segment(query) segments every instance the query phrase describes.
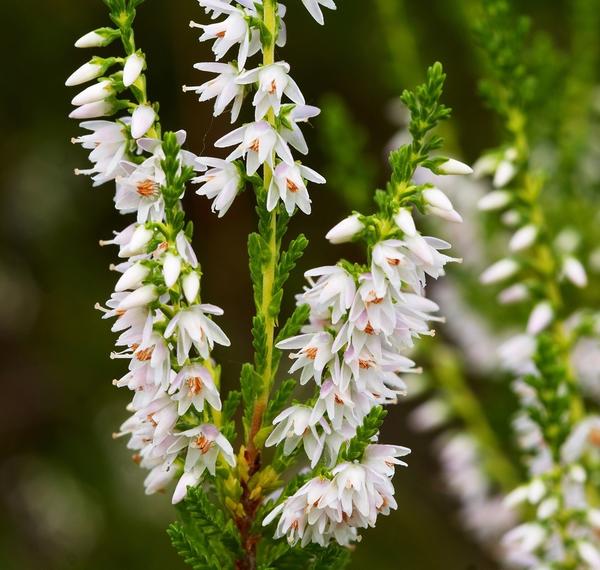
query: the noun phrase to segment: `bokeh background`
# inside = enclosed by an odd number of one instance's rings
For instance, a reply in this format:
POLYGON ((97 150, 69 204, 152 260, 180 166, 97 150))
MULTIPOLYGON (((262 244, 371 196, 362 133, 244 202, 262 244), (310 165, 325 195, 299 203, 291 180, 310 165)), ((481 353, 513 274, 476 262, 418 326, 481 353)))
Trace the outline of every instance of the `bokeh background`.
MULTIPOLYGON (((85 166, 85 154, 68 141, 79 132, 76 123, 67 119, 73 93, 64 87, 64 80, 89 54, 72 47, 74 40, 89 30, 109 23, 101 0, 2 0, 0 7, 3 65, 0 94, 0 351, 0 569, 10 570, 184 569, 184 565, 172 550, 164 528, 175 517, 167 496, 144 497, 141 483, 144 476, 132 463, 123 443, 111 437, 125 417, 126 394, 114 389, 110 381, 122 374, 122 362, 108 359, 113 340, 108 325, 92 307, 109 296, 115 277, 107 270, 115 252, 97 244, 126 223, 113 210, 110 188, 91 189, 88 179, 73 176, 73 168, 85 166)), ((338 13, 327 12, 327 27, 317 27, 297 0, 289 0, 289 42, 284 54, 309 103, 339 109, 335 97, 341 98, 361 129, 356 137, 338 137, 335 123, 323 116, 307 132, 311 149, 310 165, 330 175, 331 185, 313 189, 314 215, 295 217, 291 232, 304 231, 313 243, 290 285, 290 292, 301 289, 303 269, 333 262, 340 253, 324 241, 325 231, 352 208, 347 199, 353 164, 335 170, 336 147, 356 143, 366 162, 354 180, 384 184, 387 174, 384 150, 400 126, 393 102, 404 87, 413 87, 423 76, 425 66, 439 59, 449 74, 445 102, 455 109, 450 140, 454 154, 470 162, 498 141, 498 128, 476 93, 480 64, 469 27, 477 1, 340 0, 338 13)), ((489 570, 496 568, 459 525, 454 502, 443 485, 429 435, 415 435, 405 420, 415 402, 392 409, 383 439, 411 446, 410 468, 396 475, 399 510, 366 534, 356 553, 352 568, 489 570)), ((149 0, 138 9, 137 38, 149 61, 150 98, 160 101, 163 128, 188 130, 188 147, 197 153, 211 152, 212 142, 228 130, 227 118, 212 119, 209 104, 199 104, 193 94, 182 94, 181 84, 195 85, 205 80, 191 66, 211 58, 187 22, 204 17, 194 0, 149 0)), ((250 358, 249 326, 252 310, 244 241, 255 224, 249 193, 242 196, 222 222, 210 214, 208 202, 190 193, 185 206, 196 225, 196 247, 205 271, 204 296, 227 311, 220 322, 233 341, 233 348, 214 355, 223 366, 225 382, 235 383, 241 364, 250 358)), ((572 2, 556 0, 519 0, 519 10, 532 16, 536 28, 546 30, 558 46, 570 49, 572 2)), ((496 416, 507 417, 513 404, 501 389, 487 387, 480 390, 496 416)))

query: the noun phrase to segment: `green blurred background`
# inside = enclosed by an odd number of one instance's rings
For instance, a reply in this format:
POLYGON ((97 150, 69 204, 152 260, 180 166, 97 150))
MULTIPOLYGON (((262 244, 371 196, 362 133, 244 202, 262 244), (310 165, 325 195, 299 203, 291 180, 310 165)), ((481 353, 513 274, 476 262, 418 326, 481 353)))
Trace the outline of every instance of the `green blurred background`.
MULTIPOLYGON (((64 87, 64 80, 90 54, 72 47, 74 40, 89 30, 108 24, 101 0, 2 0, 0 9, 4 60, 0 92, 1 162, 0 178, 0 345, 2 349, 0 435, 0 570, 184 569, 164 531, 174 514, 167 496, 144 497, 141 483, 144 476, 131 462, 123 441, 110 438, 125 417, 127 394, 112 388, 111 380, 122 375, 122 362, 109 360, 113 336, 92 305, 109 297, 115 276, 107 270, 115 251, 98 248, 98 241, 127 223, 114 212, 110 187, 91 189, 88 179, 74 177, 73 168, 85 166, 85 153, 68 142, 79 130, 67 117, 73 92, 64 87)), ((454 108, 454 152, 469 162, 499 140, 494 122, 477 95, 478 59, 468 27, 477 1, 340 0, 338 13, 327 12, 327 24, 323 29, 310 20, 298 0, 289 0, 288 45, 283 53, 310 104, 319 104, 326 93, 337 93, 366 130, 365 148, 379 185, 388 176, 383 150, 397 128, 388 113, 390 100, 421 79, 426 65, 440 59, 449 74, 445 102, 454 108), (382 18, 379 8, 393 10, 382 18)), ((404 424, 409 404, 392 410, 382 439, 411 446, 410 468, 396 474, 399 510, 366 534, 356 552, 353 568, 481 570, 496 568, 460 528, 452 499, 446 494, 428 436, 415 435, 404 424)), ((212 119, 210 107, 179 88, 205 81, 192 67, 194 62, 211 60, 206 45, 198 45, 196 32, 188 28, 188 21, 205 17, 194 0, 149 0, 138 9, 137 41, 148 57, 150 98, 160 101, 163 128, 188 130, 188 147, 198 154, 212 152, 212 142, 228 130, 227 118, 212 119)), ((222 222, 210 213, 208 202, 189 193, 185 205, 197 228, 195 245, 204 268, 204 298, 226 309, 221 324, 232 340, 233 349, 215 351, 227 382, 234 383, 242 363, 250 358, 249 326, 252 310, 244 241, 255 224, 249 193, 242 195, 222 222)), ((290 287, 290 292, 301 289, 303 269, 333 262, 340 253, 324 241, 324 233, 350 209, 331 186, 313 189, 314 215, 295 217, 291 232, 305 231, 312 243, 290 287)), ((550 0, 519 0, 519 9, 534 16, 535 26, 550 31, 559 45, 569 46, 569 11, 573 2, 550 0)), ((308 164, 325 173, 330 168, 319 131, 326 118, 319 118, 307 134, 312 151, 308 164)))

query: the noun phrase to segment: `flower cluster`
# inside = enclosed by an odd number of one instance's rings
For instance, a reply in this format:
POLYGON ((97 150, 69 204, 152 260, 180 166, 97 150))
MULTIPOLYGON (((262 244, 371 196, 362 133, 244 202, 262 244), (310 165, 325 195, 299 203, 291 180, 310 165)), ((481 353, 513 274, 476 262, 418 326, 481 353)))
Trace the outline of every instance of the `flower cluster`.
POLYGON ((342 261, 335 266, 318 268, 308 272, 309 287, 298 298, 298 303, 310 307, 309 322, 300 334, 278 344, 281 349, 293 350, 291 371, 301 370, 301 383, 315 382, 317 395, 307 404, 295 404, 274 419, 274 427, 265 445, 283 445, 283 454, 291 454, 301 443, 314 469, 321 460, 325 471, 279 505, 266 519, 265 524, 280 514, 277 535, 286 534, 289 541, 327 543, 333 539, 344 545, 357 538, 357 529, 372 526, 379 513, 386 514, 396 505, 391 501, 394 458, 410 452, 405 448, 376 445, 380 422, 372 422, 381 406, 395 403, 406 391, 405 374, 419 372, 406 354, 421 335, 432 334, 429 323, 437 320, 438 306, 424 296, 427 277, 441 277, 447 263, 456 260, 443 253, 451 245, 441 239, 420 235, 413 219, 413 208, 454 221, 461 221, 446 195, 434 186, 414 183, 416 167, 424 166, 439 174, 467 174, 471 169, 456 160, 430 157, 425 135, 448 115, 448 110, 438 103, 444 79, 440 64, 429 69, 427 83, 414 93, 405 93, 403 99, 412 112, 413 142, 391 154, 393 174, 387 193, 378 196, 379 213, 369 216, 354 214, 334 227, 326 237, 333 243, 365 241, 370 262, 368 266, 342 261), (389 467, 382 471, 375 466, 374 457, 379 457, 389 467))
POLYGON ((128 372, 114 385, 130 389, 134 394, 128 409, 132 415, 122 426, 119 435, 128 435, 134 461, 150 472, 144 483, 147 493, 162 491, 171 481, 178 480, 172 502, 178 502, 185 496, 188 486, 196 486, 205 471, 214 474, 218 462, 235 463, 232 446, 219 430, 215 413, 221 409, 218 369, 210 354, 215 344, 229 346, 229 340, 212 318, 222 314, 221 309, 200 301, 200 267, 191 245, 192 229, 186 222, 180 201, 197 165, 195 155, 180 148, 185 141, 185 132, 161 134, 155 107, 147 100, 143 71, 146 65, 144 54, 135 48, 132 27, 136 2, 127 3, 125 13, 121 2, 108 1, 117 29, 103 28, 86 35, 75 44, 79 47, 99 47, 121 38, 127 54, 126 58, 93 58, 66 81, 71 86, 98 80, 73 99, 76 108, 70 116, 79 119, 94 119, 80 124, 88 133, 74 140, 90 151, 91 169, 79 173, 90 175, 96 186, 113 180, 116 186, 114 201, 119 213, 135 215, 135 221, 101 245, 117 245, 120 264, 111 267, 120 274, 114 293, 102 309, 105 318, 115 318, 112 331, 119 334, 116 344, 120 349, 111 356, 128 360, 128 372), (113 117, 126 108, 129 113, 113 117), (128 92, 136 101, 127 100, 128 92))
POLYGON ((571 355, 582 332, 588 327, 582 314, 570 315, 564 300, 564 288, 568 286, 585 287, 588 279, 583 265, 563 243, 565 239, 552 239, 538 196, 543 186, 541 176, 528 166, 528 150, 524 147, 511 147, 486 154, 476 166, 480 173, 492 176, 494 189, 480 201, 480 208, 486 212, 501 212, 501 220, 512 232, 509 247, 511 254, 488 268, 480 278, 484 284, 509 283, 498 295, 502 304, 522 303, 528 306, 529 315, 525 331, 509 339, 498 349, 502 365, 515 375, 514 390, 520 401, 520 410, 514 422, 519 443, 526 456, 530 480, 507 497, 511 507, 535 512, 534 516, 509 531, 503 539, 504 558, 510 565, 521 568, 537 568, 544 564, 571 567, 600 568, 600 545, 597 532, 597 510, 587 491, 595 467, 585 456, 594 448, 595 419, 587 414, 580 384, 573 371, 571 355))
MULTIPOLYGON (((285 45, 286 31, 283 19, 286 13, 285 5, 280 4, 268 14, 272 0, 265 3, 245 0, 230 2, 218 0, 199 0, 199 4, 213 20, 222 17, 221 21, 208 24, 190 23, 191 27, 202 29, 201 41, 213 41, 212 50, 217 61, 194 65, 197 70, 215 75, 212 79, 198 86, 184 86, 184 91, 194 91, 201 101, 214 100, 214 115, 219 116, 231 105, 231 123, 238 119, 245 97, 253 92, 254 121, 243 125, 215 142, 217 148, 234 148, 224 160, 210 157, 201 157, 200 163, 209 169, 193 181, 200 184, 197 194, 213 199, 212 209, 221 216, 226 214, 237 196, 245 187, 247 182, 254 183, 260 166, 268 166, 269 174, 264 181, 267 192, 266 208, 273 212, 281 201, 290 217, 298 207, 305 214, 311 213, 311 202, 307 188, 307 182, 323 184, 326 180, 313 170, 294 160, 291 148, 304 155, 308 153, 308 147, 299 125, 320 114, 320 109, 305 104, 305 98, 290 74, 290 65, 284 61, 275 61, 273 48, 285 45), (270 24, 275 30, 274 42, 261 39, 261 28, 270 24), (262 51, 263 63, 256 68, 247 68, 248 58, 262 51), (219 62, 232 50, 237 54, 227 63, 219 62), (274 22, 265 22, 268 16, 274 22)), ((305 0, 305 4, 314 18, 323 23, 323 17, 319 4, 335 9, 333 0, 305 0)))
POLYGON ((325 546, 332 540, 346 546, 357 540, 357 528, 374 527, 379 514, 386 515, 397 506, 394 496, 394 489, 391 479, 394 475, 395 465, 407 465, 398 458, 411 452, 407 448, 375 444, 367 446, 361 463, 344 462, 337 465, 331 472, 331 478, 321 477, 311 479, 290 498, 276 507, 264 520, 265 526, 280 516, 275 536, 279 538, 286 536, 289 542, 293 544, 300 542, 303 547, 312 542, 325 546))

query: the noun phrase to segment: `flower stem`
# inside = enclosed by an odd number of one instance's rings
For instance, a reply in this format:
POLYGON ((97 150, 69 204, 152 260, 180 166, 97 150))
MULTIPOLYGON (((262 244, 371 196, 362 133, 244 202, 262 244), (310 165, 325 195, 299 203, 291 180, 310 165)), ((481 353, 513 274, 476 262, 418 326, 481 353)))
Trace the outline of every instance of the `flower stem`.
MULTIPOLYGON (((258 446, 255 439, 261 429, 265 412, 268 404, 273 378, 273 359, 276 317, 272 310, 277 265, 280 245, 277 235, 277 209, 271 211, 268 233, 268 256, 263 265, 262 300, 259 310, 264 323, 264 350, 265 360, 261 372, 261 389, 254 406, 252 419, 247 441, 245 458, 248 466, 247 481, 243 477, 240 483, 243 491, 241 499, 244 515, 236 521, 245 553, 243 559, 237 561, 236 567, 245 570, 254 570, 257 566, 257 547, 260 537, 253 534, 252 529, 258 508, 262 502, 262 493, 251 492, 248 482, 260 469, 260 449, 262 442, 258 446)), ((263 66, 275 63, 275 45, 277 34, 277 0, 264 0, 263 5, 263 22, 267 32, 263 45, 263 66)), ((259 203, 257 207, 266 209, 266 197, 273 175, 271 167, 265 162, 263 171, 264 203, 259 203)), ((272 126, 276 127, 275 114, 271 108, 266 119, 272 126)))
MULTIPOLYGON (((262 290, 262 304, 260 308, 265 325, 265 350, 266 360, 262 374, 261 392, 255 406, 248 444, 248 448, 254 456, 256 452, 255 437, 262 426, 262 419, 267 406, 273 378, 273 359, 276 317, 271 311, 274 293, 274 287, 277 261, 279 256, 279 244, 277 238, 277 209, 270 214, 269 240, 269 257, 264 266, 262 290)), ((269 65, 275 63, 275 46, 277 30, 277 2, 273 0, 265 0, 264 5, 264 24, 268 34, 268 40, 263 47, 263 65, 269 65)), ((271 182, 273 174, 270 166, 265 163, 263 180, 265 197, 271 182)), ((268 114, 267 120, 274 128, 276 123, 274 111, 271 109, 268 114)), ((266 204, 260 204, 259 207, 266 208, 266 204)))

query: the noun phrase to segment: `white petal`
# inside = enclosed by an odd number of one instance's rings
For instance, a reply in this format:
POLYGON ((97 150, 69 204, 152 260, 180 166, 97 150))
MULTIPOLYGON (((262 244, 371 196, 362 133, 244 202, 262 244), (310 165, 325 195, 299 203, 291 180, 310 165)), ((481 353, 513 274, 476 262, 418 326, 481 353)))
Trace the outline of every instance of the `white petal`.
POLYGON ((340 244, 350 242, 359 233, 365 228, 358 215, 353 215, 343 220, 339 223, 327 233, 326 238, 328 240, 333 244, 340 244))
POLYGON ((473 170, 467 165, 461 162, 454 159, 448 159, 448 160, 439 167, 438 166, 438 170, 441 174, 452 175, 468 175, 473 173, 473 170))
POLYGON ((140 105, 133 112, 131 123, 131 133, 133 138, 137 139, 144 136, 152 126, 156 118, 156 114, 153 108, 147 105, 140 105))
POLYGON ((176 283, 180 275, 182 262, 180 257, 172 254, 168 252, 165 256, 165 260, 163 264, 163 270, 165 282, 166 286, 170 288, 176 283))
POLYGON ((123 73, 123 83, 125 87, 131 86, 139 77, 143 69, 145 64, 145 60, 141 55, 134 53, 128 57, 125 63, 123 73))

